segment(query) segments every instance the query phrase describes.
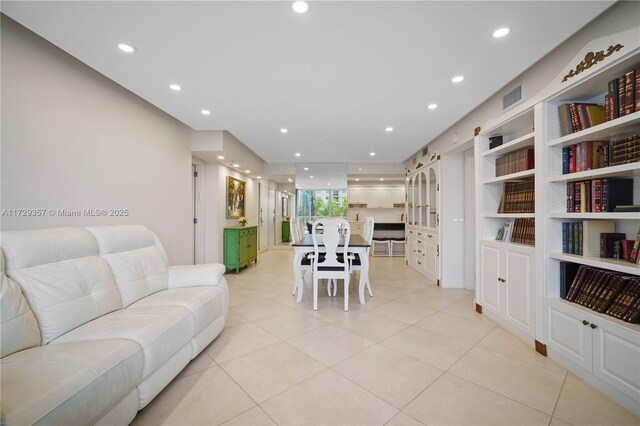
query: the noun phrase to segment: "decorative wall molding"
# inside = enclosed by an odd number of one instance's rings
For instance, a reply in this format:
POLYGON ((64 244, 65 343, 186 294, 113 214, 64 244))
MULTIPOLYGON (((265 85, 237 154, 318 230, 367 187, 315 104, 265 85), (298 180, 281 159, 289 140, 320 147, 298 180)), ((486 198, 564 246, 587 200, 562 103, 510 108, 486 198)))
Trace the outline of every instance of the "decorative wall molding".
POLYGON ((577 64, 574 69, 572 69, 566 74, 562 80, 562 82, 566 82, 568 79, 573 77, 592 67, 594 65, 602 61, 607 57, 611 55, 615 52, 619 52, 625 46, 619 43, 618 44, 609 46, 606 52, 602 50, 594 52, 592 51, 588 52, 584 57, 584 59, 577 64))

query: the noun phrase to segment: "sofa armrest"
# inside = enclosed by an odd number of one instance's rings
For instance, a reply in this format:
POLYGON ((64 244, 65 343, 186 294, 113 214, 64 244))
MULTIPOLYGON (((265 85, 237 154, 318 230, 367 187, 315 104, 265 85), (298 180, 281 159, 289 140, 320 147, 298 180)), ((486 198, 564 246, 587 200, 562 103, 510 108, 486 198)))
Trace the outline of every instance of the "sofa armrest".
POLYGON ((226 270, 224 265, 215 263, 210 264, 170 266, 168 270, 168 289, 177 288, 203 286, 217 286, 226 270))

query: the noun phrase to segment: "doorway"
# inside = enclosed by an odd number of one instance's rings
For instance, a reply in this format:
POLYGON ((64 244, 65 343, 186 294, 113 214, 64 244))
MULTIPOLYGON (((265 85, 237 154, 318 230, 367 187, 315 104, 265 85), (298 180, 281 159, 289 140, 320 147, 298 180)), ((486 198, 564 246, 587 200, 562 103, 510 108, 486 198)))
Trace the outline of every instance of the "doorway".
POLYGON ((269 228, 268 223, 268 207, 269 191, 268 186, 261 182, 259 185, 259 206, 258 215, 259 237, 259 250, 261 253, 267 250, 269 245, 268 237, 269 233, 268 228, 269 228))

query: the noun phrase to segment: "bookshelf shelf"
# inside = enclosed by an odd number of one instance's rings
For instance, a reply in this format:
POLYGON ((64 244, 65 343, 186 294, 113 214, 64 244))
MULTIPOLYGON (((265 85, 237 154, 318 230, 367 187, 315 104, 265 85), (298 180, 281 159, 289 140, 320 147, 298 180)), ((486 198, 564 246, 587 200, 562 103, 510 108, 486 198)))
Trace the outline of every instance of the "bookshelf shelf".
POLYGON ((548 178, 548 182, 569 182, 601 177, 629 177, 640 176, 640 162, 625 164, 616 166, 608 167, 561 175, 552 176, 548 178))
POLYGON ((555 219, 598 219, 621 220, 640 220, 640 212, 607 212, 575 213, 559 212, 549 213, 549 217, 555 219))
POLYGON ((535 213, 485 213, 484 212, 483 217, 488 218, 502 218, 506 219, 517 218, 535 218, 535 213))
POLYGON ((618 118, 590 128, 548 141, 547 147, 556 147, 576 144, 582 142, 589 141, 608 140, 639 132, 640 130, 640 111, 618 118))
POLYGON ((491 178, 483 180, 483 184, 490 184, 503 182, 513 180, 518 180, 523 179, 529 177, 533 177, 535 174, 535 169, 530 169, 532 170, 527 170, 498 177, 491 178))
POLYGON ((585 265, 614 271, 627 274, 640 275, 640 265, 618 259, 613 259, 596 257, 582 256, 564 253, 552 252, 548 255, 553 259, 577 263, 585 265))
POLYGON ((535 249, 535 246, 527 244, 515 243, 508 241, 503 241, 492 239, 484 239, 482 241, 483 245, 493 246, 498 248, 503 247, 509 248, 530 249, 532 253, 535 249))
POLYGON ((501 155, 509 153, 525 147, 534 146, 534 131, 527 134, 512 141, 504 143, 504 144, 496 148, 485 151, 480 155, 484 156, 497 155, 501 155))

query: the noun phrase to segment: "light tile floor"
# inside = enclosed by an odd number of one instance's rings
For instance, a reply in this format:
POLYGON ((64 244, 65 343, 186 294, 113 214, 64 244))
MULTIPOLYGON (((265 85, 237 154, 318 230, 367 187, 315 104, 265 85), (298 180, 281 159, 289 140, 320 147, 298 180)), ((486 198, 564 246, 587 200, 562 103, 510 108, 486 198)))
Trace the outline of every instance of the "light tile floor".
POLYGON ((538 354, 530 347, 486 317, 474 312, 472 291, 439 288, 405 265, 402 258, 372 257, 370 266, 374 297, 367 296, 365 306, 358 303, 356 282, 351 285, 350 312, 344 312, 341 287, 336 298, 327 296, 326 287, 321 287, 318 312, 313 311, 309 277, 302 302, 299 306, 291 294, 293 284, 292 249, 268 250, 260 256, 258 264, 225 276, 230 287, 230 308, 226 327, 219 337, 204 351, 147 407, 134 420, 135 425, 330 425, 429 425, 640 425, 640 419, 554 362, 538 354))

